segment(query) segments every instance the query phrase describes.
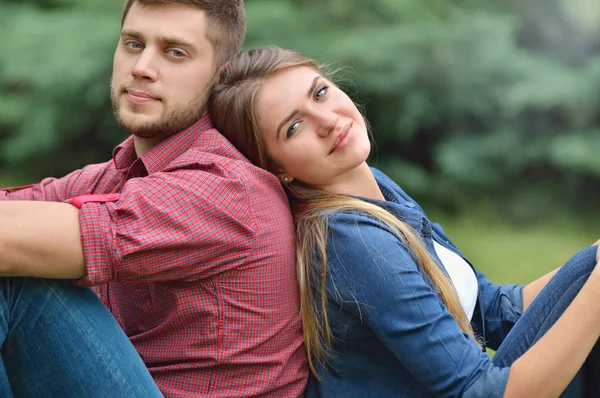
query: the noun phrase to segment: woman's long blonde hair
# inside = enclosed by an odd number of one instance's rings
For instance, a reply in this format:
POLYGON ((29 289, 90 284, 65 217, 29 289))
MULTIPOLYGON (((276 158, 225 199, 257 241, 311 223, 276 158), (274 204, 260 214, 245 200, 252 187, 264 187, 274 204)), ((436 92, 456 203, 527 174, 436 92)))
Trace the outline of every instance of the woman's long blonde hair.
MULTIPOLYGON (((310 368, 318 378, 316 363, 325 364, 327 355, 333 344, 333 337, 328 323, 326 282, 327 276, 327 252, 328 218, 334 213, 347 210, 364 212, 386 224, 404 243, 416 261, 434 283, 444 304, 457 321, 461 329, 477 342, 470 324, 453 286, 431 256, 418 234, 408 225, 381 207, 355 198, 329 193, 295 180, 285 185, 289 196, 296 226, 296 241, 297 271, 301 296, 301 311, 306 349, 308 353, 310 368)), ((209 111, 216 128, 236 146, 253 164, 274 173, 277 169, 277 162, 268 155, 263 137, 257 123, 256 105, 262 82, 277 71, 296 66, 308 66, 323 74, 322 70, 316 61, 297 52, 273 47, 264 47, 243 52, 233 58, 220 74, 219 81, 213 88, 209 102, 209 111)))

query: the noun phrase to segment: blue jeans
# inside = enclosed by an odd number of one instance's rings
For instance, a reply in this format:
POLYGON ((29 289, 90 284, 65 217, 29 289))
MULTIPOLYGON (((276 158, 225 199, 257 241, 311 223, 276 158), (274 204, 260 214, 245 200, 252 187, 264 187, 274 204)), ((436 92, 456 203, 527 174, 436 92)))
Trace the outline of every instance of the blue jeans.
MULTIPOLYGON (((493 358, 493 362, 498 366, 505 367, 509 366, 539 340, 558 319, 578 293, 595 266, 596 246, 581 251, 571 258, 549 282, 531 304, 504 340, 493 358)), ((597 343, 583 367, 561 396, 562 398, 599 397, 600 373, 600 345, 597 343)))
POLYGON ((139 355, 114 318, 90 288, 76 286, 68 281, 27 278, 0 278, 0 338, 2 343, 0 369, 0 397, 109 397, 113 398, 128 397, 163 397, 139 355))

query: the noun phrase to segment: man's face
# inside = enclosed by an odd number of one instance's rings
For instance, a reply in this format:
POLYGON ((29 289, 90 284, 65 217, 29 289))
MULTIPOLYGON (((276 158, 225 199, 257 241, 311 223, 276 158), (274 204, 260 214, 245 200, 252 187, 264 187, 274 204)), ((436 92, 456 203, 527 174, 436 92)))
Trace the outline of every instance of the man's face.
POLYGON ((132 6, 123 24, 120 39, 115 52, 111 85, 111 96, 114 113, 118 122, 122 128, 140 138, 156 140, 161 140, 189 126, 205 112, 207 97, 214 78, 214 50, 206 35, 206 20, 204 11, 188 5, 176 4, 143 6, 136 2, 132 6))

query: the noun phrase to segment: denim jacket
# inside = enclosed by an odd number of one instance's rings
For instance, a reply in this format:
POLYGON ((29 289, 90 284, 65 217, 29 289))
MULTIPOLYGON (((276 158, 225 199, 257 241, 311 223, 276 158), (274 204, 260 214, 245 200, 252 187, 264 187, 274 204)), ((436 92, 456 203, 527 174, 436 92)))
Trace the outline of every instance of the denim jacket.
MULTIPOLYGON (((307 397, 439 397, 502 397, 507 383, 509 368, 496 368, 488 355, 463 332, 442 302, 431 281, 419 268, 403 243, 384 223, 363 212, 338 212, 330 217, 327 250, 327 268, 328 318, 334 338, 333 350, 328 359, 328 366, 319 366, 318 373, 323 380, 319 382, 311 375, 306 392, 307 397)), ((478 299, 472 322, 475 331, 491 349, 498 347, 522 313, 522 285, 493 285, 484 275, 473 268, 478 282, 478 299)), ((439 225, 430 223, 421 207, 387 176, 376 169, 372 169, 386 201, 361 198, 384 208, 411 226, 420 235, 439 266, 443 267, 433 247, 433 240, 463 257, 439 225)))

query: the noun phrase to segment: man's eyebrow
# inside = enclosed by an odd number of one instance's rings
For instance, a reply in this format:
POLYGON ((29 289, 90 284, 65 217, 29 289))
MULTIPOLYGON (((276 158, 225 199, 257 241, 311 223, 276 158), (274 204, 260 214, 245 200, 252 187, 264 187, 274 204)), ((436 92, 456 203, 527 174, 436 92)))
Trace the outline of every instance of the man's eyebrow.
POLYGON ((193 49, 196 48, 194 44, 184 39, 176 37, 160 36, 159 35, 158 40, 161 42, 166 45, 173 46, 181 47, 185 47, 193 49))
MULTIPOLYGON (((276 138, 279 139, 280 132, 282 127, 292 119, 299 111, 296 109, 287 117, 280 123, 278 127, 277 132, 276 138)), ((321 77, 320 75, 314 78, 312 83, 306 95, 310 98, 312 94, 315 89, 318 82, 321 77)))
POLYGON ((143 37, 140 33, 135 31, 125 29, 121 31, 121 37, 130 37, 136 39, 142 39, 143 37))
MULTIPOLYGON (((157 40, 165 45, 171 46, 175 46, 191 48, 195 48, 194 44, 181 38, 175 37, 163 36, 159 36, 157 40)), ((143 40, 143 36, 141 33, 131 30, 125 29, 121 31, 121 37, 128 37, 139 40, 143 40)))

